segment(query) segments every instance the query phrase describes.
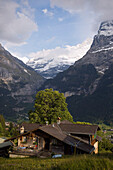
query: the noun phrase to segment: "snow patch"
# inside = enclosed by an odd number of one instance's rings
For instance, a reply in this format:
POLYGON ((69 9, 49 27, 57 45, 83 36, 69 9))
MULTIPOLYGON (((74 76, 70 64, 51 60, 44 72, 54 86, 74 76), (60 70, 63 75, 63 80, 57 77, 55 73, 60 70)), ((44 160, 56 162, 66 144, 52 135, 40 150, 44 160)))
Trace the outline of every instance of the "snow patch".
POLYGON ((31 75, 25 68, 24 71, 25 72, 30 75, 31 75))
POLYGON ((98 35, 110 36, 113 35, 113 21, 105 21, 107 22, 103 22, 100 27, 98 33, 98 35))
POLYGON ((97 53, 103 51, 113 50, 113 47, 107 47, 109 48, 104 48, 91 52, 92 53, 97 53))
POLYGON ((35 69, 36 70, 40 71, 38 72, 48 71, 49 69, 58 67, 58 70, 55 72, 60 72, 64 70, 63 67, 64 66, 69 66, 75 63, 75 62, 83 57, 89 49, 92 43, 92 39, 88 39, 82 43, 75 46, 66 45, 64 48, 58 47, 57 47, 54 49, 50 49, 46 50, 44 49, 41 51, 35 52, 37 53, 32 53, 28 56, 29 60, 26 64, 35 69))

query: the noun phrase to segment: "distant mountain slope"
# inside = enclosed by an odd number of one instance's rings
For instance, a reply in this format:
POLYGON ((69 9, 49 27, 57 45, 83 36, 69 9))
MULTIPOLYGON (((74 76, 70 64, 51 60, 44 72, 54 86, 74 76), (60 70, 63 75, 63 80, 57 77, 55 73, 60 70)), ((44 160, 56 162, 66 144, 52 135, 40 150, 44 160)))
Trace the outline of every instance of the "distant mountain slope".
POLYGON ((70 113, 71 112, 75 119, 83 121, 100 122, 104 121, 106 123, 113 124, 113 65, 111 65, 109 69, 108 69, 100 80, 98 84, 98 86, 93 94, 85 96, 78 96, 76 95, 69 97, 67 100, 70 113))
POLYGON ((52 81, 52 79, 45 82, 42 88, 51 88, 59 90, 60 92, 64 92, 66 97, 67 97, 68 107, 70 111, 74 118, 77 118, 77 120, 90 121, 104 120, 109 122, 109 118, 112 118, 112 87, 113 81, 112 77, 113 51, 113 21, 107 21, 102 23, 101 24, 98 33, 94 38, 93 42, 90 49, 89 50, 84 57, 79 60, 67 70, 63 72, 58 74, 52 81))
POLYGON ((86 64, 82 65, 77 65, 76 67, 72 66, 67 70, 63 72, 58 74, 54 79, 47 80, 41 87, 43 89, 48 88, 52 88, 60 91, 61 92, 65 93, 66 98, 67 97, 73 95, 86 95, 92 90, 93 92, 93 85, 96 80, 99 76, 98 73, 95 68, 92 64, 86 64))
POLYGON ((37 90, 44 81, 44 79, 31 68, 26 65, 21 61, 14 57, 0 45, 0 114, 3 114, 5 117, 10 118, 11 116, 16 118, 19 116, 24 116, 27 114, 30 103, 31 105, 34 99, 33 96, 36 92, 37 90))
POLYGON ((39 73, 43 76, 48 79, 51 78, 55 77, 57 74, 58 73, 63 71, 69 68, 70 65, 75 64, 73 63, 83 57, 85 54, 89 49, 92 42, 92 40, 90 39, 88 39, 82 43, 75 46, 67 46, 63 48, 58 47, 54 49, 48 50, 39 51, 39 52, 32 54, 32 55, 31 59, 27 62, 27 66, 28 65, 33 68, 39 73))

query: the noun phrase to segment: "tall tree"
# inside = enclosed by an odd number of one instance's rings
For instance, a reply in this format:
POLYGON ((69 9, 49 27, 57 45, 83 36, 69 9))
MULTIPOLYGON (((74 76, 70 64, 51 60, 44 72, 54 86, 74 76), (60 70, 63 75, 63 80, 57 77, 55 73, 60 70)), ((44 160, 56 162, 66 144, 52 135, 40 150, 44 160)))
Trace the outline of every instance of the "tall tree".
POLYGON ((0 134, 4 133, 3 132, 3 128, 1 122, 0 124, 0 134))
POLYGON ((3 129, 4 131, 5 129, 5 120, 3 116, 4 115, 0 115, 0 122, 3 129))
POLYGON ((73 121, 73 119, 71 115, 68 110, 66 100, 63 93, 59 93, 58 91, 53 91, 53 89, 46 89, 42 91, 40 91, 36 94, 36 98, 34 108, 35 106, 35 111, 29 113, 29 118, 31 122, 44 123, 47 121, 50 123, 55 122, 56 122, 58 117, 62 118, 60 119, 62 120, 66 120, 73 121))

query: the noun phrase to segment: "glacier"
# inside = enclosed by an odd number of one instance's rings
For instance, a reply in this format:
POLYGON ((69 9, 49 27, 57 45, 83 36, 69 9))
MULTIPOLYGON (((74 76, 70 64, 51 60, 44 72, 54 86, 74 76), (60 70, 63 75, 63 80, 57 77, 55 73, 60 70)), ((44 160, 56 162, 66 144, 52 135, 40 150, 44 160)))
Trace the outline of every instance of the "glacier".
POLYGON ((61 72, 65 70, 71 65, 72 65, 78 60, 84 56, 89 49, 92 43, 92 39, 90 38, 86 40, 83 43, 75 45, 75 46, 66 45, 64 48, 58 47, 57 47, 53 49, 46 49, 48 50, 43 49, 42 51, 39 51, 35 53, 31 53, 29 56, 30 59, 29 60, 26 64, 33 68, 39 73, 47 79, 49 79, 55 77, 57 73, 61 72))

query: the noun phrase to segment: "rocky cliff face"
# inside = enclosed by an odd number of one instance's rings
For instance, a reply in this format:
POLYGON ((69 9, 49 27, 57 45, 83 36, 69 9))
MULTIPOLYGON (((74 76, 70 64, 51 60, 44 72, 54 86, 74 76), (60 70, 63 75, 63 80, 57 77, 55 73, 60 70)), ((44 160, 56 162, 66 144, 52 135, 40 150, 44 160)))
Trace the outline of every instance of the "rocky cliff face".
POLYGON ((86 95, 95 91, 98 82, 103 75, 104 73, 109 67, 113 61, 113 21, 106 21, 101 24, 97 35, 95 36, 92 44, 90 49, 88 51, 84 57, 77 61, 76 61, 74 65, 73 65, 67 70, 62 73, 59 73, 53 80, 49 80, 46 82, 45 83, 45 87, 49 87, 48 88, 52 86, 55 89, 59 89, 59 90, 64 92, 65 93, 67 92, 71 94, 77 94, 82 95, 80 94, 86 95), (84 85, 83 86, 84 83, 87 84, 87 91, 86 89, 84 85), (94 72, 92 73, 93 68, 95 70, 95 74, 94 72), (90 78, 91 76, 92 74, 93 79, 90 78), (83 78, 84 76, 84 80, 83 78))
POLYGON ((113 21, 108 21, 101 23, 100 27, 98 31, 98 33, 94 38, 93 42, 90 49, 84 57, 77 63, 75 63, 75 67, 76 65, 77 64, 92 63, 95 67, 98 72, 103 73, 108 69, 111 63, 113 63, 113 21))
POLYGON ((75 117, 79 120, 87 121, 100 120, 105 120, 105 117, 109 114, 108 118, 110 118, 112 114, 111 110, 108 108, 112 108, 112 102, 110 99, 112 91, 112 86, 113 82, 111 76, 111 72, 113 65, 113 21, 107 21, 102 23, 101 24, 98 33, 94 38, 93 42, 90 49, 89 50, 84 57, 79 60, 67 70, 62 73, 60 73, 52 80, 50 80, 46 81, 42 88, 49 88, 51 87, 65 93, 65 96, 69 98, 67 100, 68 104, 68 108, 75 119, 75 117), (106 94, 104 95, 101 94, 107 91, 107 98, 108 100, 105 100, 106 94), (106 79, 106 74, 110 78, 106 79), (103 87, 101 82, 104 82, 103 87), (110 82, 108 85, 108 79, 109 81, 110 82), (107 84, 108 86, 105 85, 107 84), (100 109, 103 108, 102 110, 100 109))
POLYGON ((27 114, 29 106, 33 103, 34 98, 33 95, 35 95, 37 90, 44 81, 44 79, 31 68, 27 66, 21 61, 14 57, 0 45, 0 102, 0 113, 4 115, 4 116, 8 116, 10 119, 10 116, 17 117, 20 115, 20 116, 24 116, 27 114))

